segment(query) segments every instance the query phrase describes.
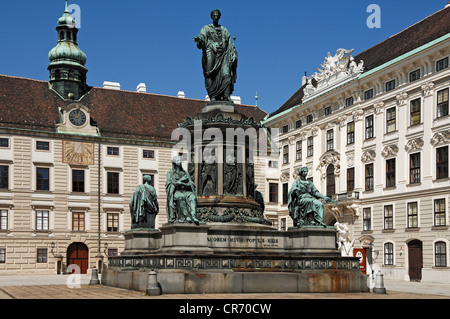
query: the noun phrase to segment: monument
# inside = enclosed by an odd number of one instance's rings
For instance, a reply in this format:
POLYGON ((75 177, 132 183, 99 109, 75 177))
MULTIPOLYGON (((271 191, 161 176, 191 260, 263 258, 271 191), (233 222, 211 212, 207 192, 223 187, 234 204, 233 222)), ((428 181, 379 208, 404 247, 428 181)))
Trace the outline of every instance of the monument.
POLYGON ((149 271, 156 272, 156 278, 163 294, 178 293, 253 293, 324 292, 367 292, 366 276, 359 271, 359 258, 341 256, 337 249, 336 228, 323 224, 323 201, 337 204, 319 193, 312 183, 306 180, 302 174, 289 193, 289 210, 295 226, 287 231, 278 231, 264 216, 264 199, 255 182, 255 141, 263 137, 260 133, 263 128, 260 124, 236 111, 230 98, 236 79, 237 57, 236 49, 227 29, 219 25, 220 11, 216 9, 211 12, 213 23, 202 28, 200 35, 193 38, 198 48, 202 49, 202 63, 205 79, 205 87, 210 98, 201 112, 178 124, 178 129, 189 137, 186 141, 189 163, 186 170, 182 167, 180 157, 175 155, 166 179, 167 211, 167 222, 158 229, 131 229, 125 233, 126 249, 117 256, 108 258, 108 268, 102 273, 102 284, 135 290, 146 291, 149 271), (212 134, 216 139, 196 139, 212 134))

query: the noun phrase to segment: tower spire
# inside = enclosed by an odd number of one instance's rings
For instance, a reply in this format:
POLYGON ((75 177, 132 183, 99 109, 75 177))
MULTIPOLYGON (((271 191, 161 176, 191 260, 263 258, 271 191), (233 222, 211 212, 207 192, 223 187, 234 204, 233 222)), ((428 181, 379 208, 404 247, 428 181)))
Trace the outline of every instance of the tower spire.
POLYGON ((85 67, 86 61, 86 56, 84 52, 79 49, 77 42, 77 35, 78 31, 75 21, 70 14, 68 8, 68 0, 65 0, 65 11, 59 19, 56 28, 58 36, 58 41, 56 46, 50 51, 48 56, 50 62, 48 69, 50 72, 50 82, 53 90, 59 93, 66 100, 70 94, 76 101, 83 96, 88 90, 86 82, 86 75, 89 70, 85 67))

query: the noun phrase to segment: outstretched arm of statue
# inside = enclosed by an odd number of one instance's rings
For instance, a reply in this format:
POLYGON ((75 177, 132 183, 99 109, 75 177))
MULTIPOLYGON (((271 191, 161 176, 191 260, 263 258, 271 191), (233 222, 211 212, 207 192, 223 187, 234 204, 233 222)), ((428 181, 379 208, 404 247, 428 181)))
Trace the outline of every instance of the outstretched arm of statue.
POLYGON ((199 35, 193 38, 194 42, 196 42, 197 47, 200 49, 204 48, 205 44, 204 43, 203 36, 201 35, 199 35))

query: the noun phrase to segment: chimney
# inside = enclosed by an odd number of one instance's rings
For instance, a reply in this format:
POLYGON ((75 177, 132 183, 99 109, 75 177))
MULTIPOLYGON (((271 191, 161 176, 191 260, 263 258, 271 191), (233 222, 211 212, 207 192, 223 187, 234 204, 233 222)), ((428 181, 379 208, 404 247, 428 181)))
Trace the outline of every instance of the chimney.
POLYGON ((185 92, 183 91, 179 91, 177 95, 178 98, 185 98, 186 96, 185 97, 185 92))
POLYGON ((140 93, 145 93, 147 92, 146 88, 146 84, 145 83, 141 83, 137 86, 136 91, 140 93))
POLYGON ((107 89, 116 90, 120 90, 120 83, 115 82, 111 82, 105 81, 103 84, 103 88, 107 89))
POLYGON ((236 104, 241 104, 241 97, 239 96, 231 96, 231 100, 236 104))

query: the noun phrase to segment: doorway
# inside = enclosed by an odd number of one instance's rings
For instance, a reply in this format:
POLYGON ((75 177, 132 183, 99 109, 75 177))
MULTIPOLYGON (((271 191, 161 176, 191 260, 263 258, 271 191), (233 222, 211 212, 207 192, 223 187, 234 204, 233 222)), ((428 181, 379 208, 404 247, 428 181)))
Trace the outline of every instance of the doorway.
POLYGON ((68 266, 73 264, 77 265, 80 269, 81 274, 87 274, 87 272, 89 261, 89 252, 88 248, 85 244, 81 243, 73 243, 68 247, 67 252, 67 264, 68 266))
POLYGON ((419 240, 414 240, 408 243, 408 255, 409 269, 409 273, 410 281, 421 281, 422 277, 423 257, 422 246, 422 242, 419 240))

